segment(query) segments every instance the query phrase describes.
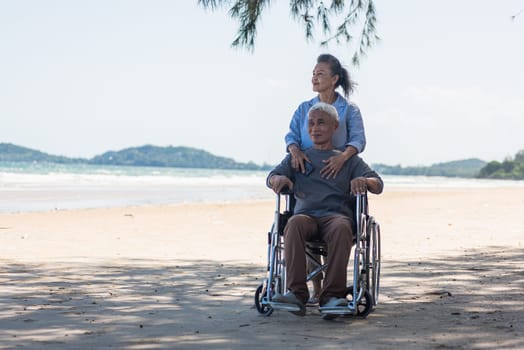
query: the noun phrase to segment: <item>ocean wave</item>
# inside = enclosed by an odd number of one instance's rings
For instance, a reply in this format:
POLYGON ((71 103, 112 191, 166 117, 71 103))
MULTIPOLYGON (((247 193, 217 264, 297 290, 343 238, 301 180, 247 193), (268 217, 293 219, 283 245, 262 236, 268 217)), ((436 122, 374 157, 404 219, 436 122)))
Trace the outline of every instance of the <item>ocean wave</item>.
MULTIPOLYGON (((261 199, 274 199, 274 194, 264 184, 268 172, 203 169, 152 168, 130 167, 107 167, 71 165, 26 167, 0 166, 0 212, 9 212, 122 206, 168 204, 196 202, 214 202, 261 199)), ((393 191, 407 188, 416 189, 432 189, 518 187, 524 186, 524 181, 513 181, 457 178, 412 176, 389 176, 383 176, 386 191, 393 191)))

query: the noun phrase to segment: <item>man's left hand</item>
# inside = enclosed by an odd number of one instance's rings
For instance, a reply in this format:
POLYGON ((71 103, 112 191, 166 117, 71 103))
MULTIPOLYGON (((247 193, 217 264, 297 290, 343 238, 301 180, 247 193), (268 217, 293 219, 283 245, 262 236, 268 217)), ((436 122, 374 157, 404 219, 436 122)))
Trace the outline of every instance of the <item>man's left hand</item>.
POLYGON ((361 194, 366 194, 367 190, 367 178, 365 177, 357 177, 351 181, 351 190, 352 194, 356 195, 361 194))

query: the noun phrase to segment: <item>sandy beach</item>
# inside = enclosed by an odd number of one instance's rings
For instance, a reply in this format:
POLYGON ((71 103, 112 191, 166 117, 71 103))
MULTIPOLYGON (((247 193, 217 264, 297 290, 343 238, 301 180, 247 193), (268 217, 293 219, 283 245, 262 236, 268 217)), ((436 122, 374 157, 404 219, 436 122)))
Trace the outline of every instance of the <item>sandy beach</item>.
POLYGON ((424 189, 398 188, 370 198, 371 213, 380 222, 382 231, 382 267, 380 300, 376 310, 365 319, 346 317, 323 322, 316 308, 309 308, 305 318, 277 310, 269 317, 260 316, 254 308, 253 293, 265 275, 266 253, 266 233, 273 219, 274 201, 268 200, 77 210, 59 210, 40 212, 0 214, 0 349, 262 349, 267 347, 333 349, 524 349, 524 187, 424 189))

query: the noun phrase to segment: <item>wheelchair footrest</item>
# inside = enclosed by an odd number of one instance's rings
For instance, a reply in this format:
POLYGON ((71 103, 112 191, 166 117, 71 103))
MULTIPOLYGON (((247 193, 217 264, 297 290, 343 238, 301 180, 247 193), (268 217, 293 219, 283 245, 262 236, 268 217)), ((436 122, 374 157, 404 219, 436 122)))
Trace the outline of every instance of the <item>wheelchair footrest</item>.
POLYGON ((353 312, 346 306, 336 306, 332 307, 320 307, 319 310, 321 313, 326 314, 331 314, 342 315, 353 314, 353 312))
POLYGON ((301 308, 297 305, 288 303, 276 302, 273 301, 268 304, 274 309, 278 310, 282 310, 294 312, 301 311, 301 308))

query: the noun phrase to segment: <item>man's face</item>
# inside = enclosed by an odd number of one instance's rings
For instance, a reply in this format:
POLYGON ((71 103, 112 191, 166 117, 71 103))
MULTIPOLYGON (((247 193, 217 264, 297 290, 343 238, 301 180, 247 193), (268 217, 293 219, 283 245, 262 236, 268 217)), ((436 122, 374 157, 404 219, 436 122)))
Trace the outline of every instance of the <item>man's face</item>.
POLYGON ((309 114, 308 121, 308 132, 312 141, 316 145, 327 145, 331 146, 331 140, 334 133, 338 126, 338 121, 335 120, 325 112, 318 110, 316 110, 309 114))

